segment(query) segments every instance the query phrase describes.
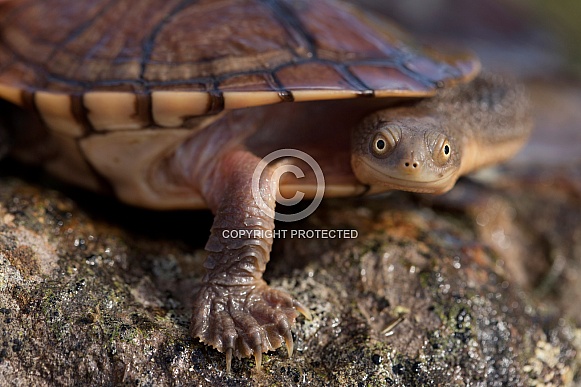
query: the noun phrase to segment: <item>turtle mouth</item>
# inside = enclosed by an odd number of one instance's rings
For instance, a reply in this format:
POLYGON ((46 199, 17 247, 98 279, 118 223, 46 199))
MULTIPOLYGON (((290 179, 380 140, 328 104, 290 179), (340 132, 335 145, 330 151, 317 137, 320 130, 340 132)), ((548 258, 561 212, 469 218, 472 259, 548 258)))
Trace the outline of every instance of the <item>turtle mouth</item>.
POLYGON ((443 175, 436 178, 426 179, 422 179, 422 174, 414 176, 410 175, 406 176, 402 174, 391 174, 384 170, 378 168, 374 165, 363 159, 361 160, 366 167, 367 182, 371 187, 370 192, 382 192, 388 190, 399 190, 420 193, 440 194, 449 190, 453 187, 456 180, 454 170, 448 172, 443 175))

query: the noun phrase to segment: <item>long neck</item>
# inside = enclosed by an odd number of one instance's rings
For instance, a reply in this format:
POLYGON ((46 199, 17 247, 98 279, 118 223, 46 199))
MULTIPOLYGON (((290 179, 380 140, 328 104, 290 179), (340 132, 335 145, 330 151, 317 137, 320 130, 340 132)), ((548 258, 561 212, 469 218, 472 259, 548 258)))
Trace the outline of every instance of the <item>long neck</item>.
POLYGON ((448 127, 453 137, 465 139, 462 167, 462 174, 469 172, 477 168, 502 161, 512 156, 522 145, 527 138, 532 126, 529 111, 528 99, 523 87, 496 76, 482 75, 471 83, 454 88, 444 90, 435 98, 425 101, 431 108, 436 110, 448 127))

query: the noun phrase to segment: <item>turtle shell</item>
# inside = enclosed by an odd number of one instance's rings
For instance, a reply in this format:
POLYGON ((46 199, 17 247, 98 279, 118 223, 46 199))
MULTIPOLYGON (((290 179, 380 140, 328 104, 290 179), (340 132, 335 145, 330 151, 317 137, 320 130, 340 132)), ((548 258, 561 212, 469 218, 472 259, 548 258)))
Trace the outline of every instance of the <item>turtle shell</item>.
POLYGON ((431 96, 436 88, 457 81, 469 81, 479 70, 479 62, 471 55, 447 55, 420 48, 389 22, 372 17, 345 3, 327 0, 149 0, 23 0, 0 3, 0 97, 18 105, 35 110, 50 129, 77 138, 91 132, 163 127, 181 127, 189 117, 216 113, 223 110, 285 102, 364 97, 431 96))

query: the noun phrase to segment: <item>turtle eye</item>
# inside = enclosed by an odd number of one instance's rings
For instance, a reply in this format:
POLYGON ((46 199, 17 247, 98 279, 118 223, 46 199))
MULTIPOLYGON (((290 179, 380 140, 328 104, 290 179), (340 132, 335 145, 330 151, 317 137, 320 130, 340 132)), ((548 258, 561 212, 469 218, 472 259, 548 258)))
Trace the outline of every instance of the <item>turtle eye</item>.
POLYGON ((450 141, 448 137, 440 132, 434 131, 427 131, 425 134, 426 144, 427 148, 431 151, 433 160, 436 165, 443 167, 450 159, 454 150, 450 141))
POLYGON ((374 153, 380 155, 384 154, 387 150, 387 141, 382 134, 378 134, 375 138, 373 144, 373 149, 374 153))
POLYGON ((394 149, 397 144, 399 140, 399 131, 396 129, 380 129, 373 138, 371 145, 371 150, 373 154, 377 157, 382 157, 387 155, 394 149))
POLYGON ((447 163, 451 156, 452 152, 452 148, 449 141, 445 136, 441 136, 437 141, 434 148, 433 154, 433 158, 436 163, 442 166, 447 163))

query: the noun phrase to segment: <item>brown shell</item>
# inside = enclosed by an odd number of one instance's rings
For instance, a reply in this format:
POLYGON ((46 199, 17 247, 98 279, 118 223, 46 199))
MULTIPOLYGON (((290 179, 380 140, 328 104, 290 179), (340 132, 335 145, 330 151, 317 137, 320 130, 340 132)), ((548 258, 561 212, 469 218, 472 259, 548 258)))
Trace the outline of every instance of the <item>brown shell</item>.
POLYGON ((148 127, 179 127, 187 117, 215 113, 221 110, 283 102, 377 96, 430 96, 437 87, 451 82, 471 80, 479 70, 478 60, 469 55, 448 56, 417 48, 390 23, 368 16, 344 3, 327 0, 27 0, 14 0, 0 4, 0 97, 20 105, 37 109, 49 127, 66 134, 78 136, 93 130, 137 129, 148 127))

